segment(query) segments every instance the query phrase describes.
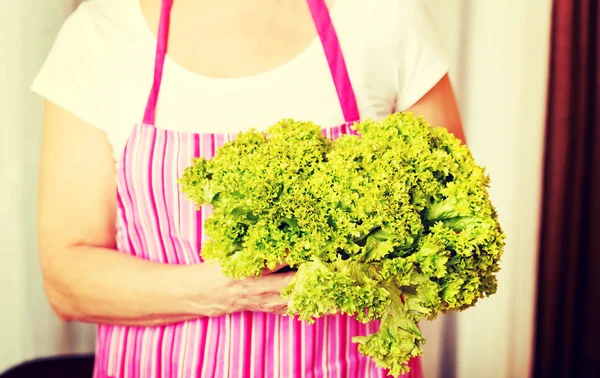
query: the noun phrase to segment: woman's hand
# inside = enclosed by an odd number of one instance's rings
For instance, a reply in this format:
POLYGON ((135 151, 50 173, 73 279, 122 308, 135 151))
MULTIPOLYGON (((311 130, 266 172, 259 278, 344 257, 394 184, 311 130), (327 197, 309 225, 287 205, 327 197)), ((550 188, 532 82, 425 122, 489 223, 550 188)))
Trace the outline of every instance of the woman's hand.
POLYGON ((213 264, 203 263, 203 270, 210 272, 209 274, 214 277, 213 282, 215 295, 214 302, 216 304, 220 303, 210 315, 217 316, 229 313, 244 311, 265 312, 279 314, 286 314, 288 302, 281 299, 281 290, 290 283, 296 272, 292 271, 283 273, 278 273, 278 271, 287 265, 281 265, 272 270, 265 269, 262 276, 240 279, 231 279, 223 275, 220 266, 213 264))

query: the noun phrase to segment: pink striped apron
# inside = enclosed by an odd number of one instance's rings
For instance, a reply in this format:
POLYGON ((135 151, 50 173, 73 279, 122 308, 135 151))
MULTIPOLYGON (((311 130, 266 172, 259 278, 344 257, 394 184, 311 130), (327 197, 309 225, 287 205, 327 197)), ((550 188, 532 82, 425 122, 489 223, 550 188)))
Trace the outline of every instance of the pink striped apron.
MULTIPOLYGON (((344 378, 386 377, 386 372, 358 353, 356 345, 351 342, 353 336, 369 334, 377 331, 378 323, 362 324, 346 316, 330 316, 319 319, 312 326, 289 317, 255 312, 242 312, 218 317, 207 317, 166 326, 142 327, 102 325, 98 327, 94 377, 195 377, 242 378, 253 377, 344 378)), ((202 226, 210 210, 202 207, 199 212, 178 190, 177 180, 194 157, 211 158, 219 146, 233 138, 234 134, 210 133, 200 134, 171 131, 155 127, 155 113, 167 46, 170 12, 173 0, 163 0, 158 36, 154 81, 142 124, 136 125, 132 131, 117 169, 117 243, 119 251, 156 262, 171 264, 197 264, 203 262, 198 252, 205 237, 202 226)), ((360 119, 357 105, 337 36, 324 0, 307 0, 322 43, 344 115, 345 124, 324 130, 325 134, 335 138, 349 131, 348 124, 360 119)), ((420 360, 414 359, 409 377, 421 377, 420 360)))

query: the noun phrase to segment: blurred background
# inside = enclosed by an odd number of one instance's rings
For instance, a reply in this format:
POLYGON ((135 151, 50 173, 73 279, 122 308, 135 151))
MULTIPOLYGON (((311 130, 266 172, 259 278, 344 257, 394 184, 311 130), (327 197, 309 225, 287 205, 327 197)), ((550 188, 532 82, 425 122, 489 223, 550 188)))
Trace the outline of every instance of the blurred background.
MULTIPOLYGON (((600 268, 600 243, 593 238, 600 233, 600 72, 600 7, 597 0, 427 0, 447 49, 451 76, 459 99, 468 142, 478 161, 487 167, 492 179, 491 197, 499 210, 501 223, 508 236, 497 294, 464 313, 448 315, 422 325, 426 338, 424 364, 427 377, 600 377, 600 328, 594 322, 599 314, 600 286, 594 279, 595 268, 600 268)), ((4 0, 0 2, 0 321, 0 372, 23 361, 49 356, 91 353, 94 347, 94 326, 61 322, 54 316, 44 296, 37 256, 35 206, 43 102, 27 90, 46 56, 62 22, 76 8, 79 0, 4 0)))

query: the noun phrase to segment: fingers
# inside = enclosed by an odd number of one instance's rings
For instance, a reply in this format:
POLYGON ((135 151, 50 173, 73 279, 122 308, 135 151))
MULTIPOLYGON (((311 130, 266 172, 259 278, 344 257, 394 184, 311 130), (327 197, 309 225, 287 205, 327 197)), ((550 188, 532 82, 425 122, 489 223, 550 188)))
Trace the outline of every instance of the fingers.
POLYGON ((296 273, 297 272, 291 271, 289 272, 273 274, 270 274, 260 278, 261 283, 268 289, 268 291, 276 293, 280 293, 282 288, 290 284, 296 273))
POLYGON ((282 315, 287 315, 287 311, 288 307, 286 303, 284 306, 281 306, 276 308, 272 311, 271 312, 275 314, 282 315))
POLYGON ((251 280, 246 282, 248 286, 248 291, 244 301, 248 305, 244 306, 251 311, 256 311, 279 314, 287 314, 288 301, 281 299, 281 291, 285 286, 289 285, 296 272, 284 272, 286 273, 271 274, 251 280))
POLYGON ((267 300, 266 301, 264 297, 261 302, 257 303, 255 311, 271 313, 280 314, 286 314, 288 307, 288 302, 284 301, 279 298, 272 298, 267 300))
MULTIPOLYGON (((274 270, 263 276, 253 277, 231 281, 232 285, 232 306, 237 311, 255 311, 279 314, 286 314, 288 305, 286 300, 281 299, 281 291, 293 281, 296 271, 290 271, 273 274, 274 270)), ((277 270, 279 270, 286 265, 282 264, 277 270)))
POLYGON ((246 302, 244 309, 247 310, 261 312, 280 314, 284 314, 287 313, 288 303, 286 300, 281 299, 279 292, 269 292, 250 297, 246 297, 242 302, 246 302))
POLYGON ((262 279, 266 281, 266 286, 270 288, 270 295, 266 298, 262 298, 267 300, 269 304, 267 312, 269 312, 282 315, 287 313, 288 305, 288 301, 281 299, 281 290, 285 287, 290 284, 295 275, 295 272, 288 272, 284 273, 280 273, 267 276, 262 279))

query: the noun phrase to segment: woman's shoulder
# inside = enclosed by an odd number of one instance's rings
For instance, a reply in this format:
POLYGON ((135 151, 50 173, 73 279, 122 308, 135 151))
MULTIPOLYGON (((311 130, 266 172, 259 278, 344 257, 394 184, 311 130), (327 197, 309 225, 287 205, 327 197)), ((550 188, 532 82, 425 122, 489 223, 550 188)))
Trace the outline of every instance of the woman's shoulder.
POLYGON ((448 72, 447 61, 444 47, 426 0, 379 0, 375 1, 355 0, 338 0, 344 14, 340 16, 340 37, 343 46, 350 56, 350 67, 354 66, 354 71, 360 72, 354 76, 366 80, 368 85, 388 94, 393 92, 396 99, 396 109, 405 109, 411 106, 438 82, 448 72))
POLYGON ((46 68, 50 70, 63 70, 65 74, 70 72, 74 74, 82 70, 99 79, 102 72, 112 72, 114 68, 132 60, 130 56, 140 56, 140 52, 152 47, 149 30, 144 28, 143 16, 139 13, 139 6, 137 0, 89 0, 83 2, 69 15, 60 28, 44 64, 42 71, 46 68))
POLYGON ((392 54, 406 56, 406 47, 410 45, 412 41, 420 40, 424 43, 435 43, 439 47, 439 39, 437 35, 437 29, 431 15, 430 10, 425 0, 379 0, 375 1, 355 0, 335 0, 332 13, 341 38, 346 39, 350 49, 365 48, 372 52, 376 50, 386 50, 379 53, 392 54))
POLYGON ((107 47, 116 47, 127 45, 133 40, 144 37, 149 31, 144 28, 144 24, 140 9, 138 0, 89 0, 81 3, 77 8, 69 17, 63 26, 64 29, 76 29, 82 31, 80 34, 80 41, 85 42, 90 41, 96 43, 104 42, 107 47))
POLYGON ((120 92, 124 81, 143 66, 145 60, 152 61, 147 55, 152 53, 153 47, 148 34, 149 30, 143 28, 143 22, 136 17, 137 0, 89 0, 81 3, 62 25, 44 62, 31 87, 33 92, 69 111, 85 121, 104 130, 114 121, 117 115, 115 95, 120 92))
POLYGON ((411 10, 422 6, 425 2, 425 0, 379 0, 375 1, 355 0, 333 0, 333 10, 338 5, 337 1, 341 7, 347 8, 351 8, 355 14, 362 16, 364 18, 370 18, 375 17, 376 20, 383 21, 390 21, 396 18, 403 17, 403 14, 409 14, 411 10))
MULTIPOLYGON (((420 23, 427 19, 426 27, 431 27, 430 18, 430 11, 426 0, 379 0, 375 1, 355 0, 335 0, 340 2, 341 11, 346 12, 345 16, 350 16, 355 21, 361 20, 362 24, 354 25, 365 32, 369 32, 381 30, 386 31, 388 35, 393 35, 396 37, 401 37, 396 32, 406 31, 412 28, 421 27, 420 23)), ((337 4, 334 2, 334 10, 337 4)))

